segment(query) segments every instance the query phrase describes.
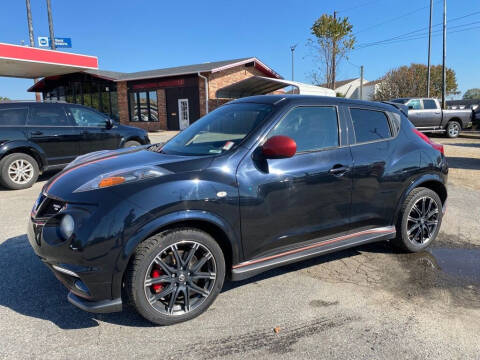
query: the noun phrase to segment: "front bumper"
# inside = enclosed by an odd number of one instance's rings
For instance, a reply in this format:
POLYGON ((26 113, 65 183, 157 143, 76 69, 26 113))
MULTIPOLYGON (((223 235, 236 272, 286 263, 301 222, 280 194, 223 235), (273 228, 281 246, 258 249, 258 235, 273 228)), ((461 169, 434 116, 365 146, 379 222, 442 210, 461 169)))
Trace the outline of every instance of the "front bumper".
MULTIPOLYGON (((79 249, 75 240, 63 240, 58 229, 58 221, 64 211, 75 214, 75 206, 66 206, 55 213, 45 216, 37 210, 41 209, 40 203, 36 205, 32 213, 28 225, 27 234, 30 244, 35 252, 44 263, 67 288, 71 292, 68 296, 70 302, 84 310, 95 312, 106 312, 119 311, 123 308, 121 298, 113 298, 112 293, 112 274, 113 258, 118 255, 114 252, 105 252, 101 255, 94 256, 88 249, 79 249)), ((39 199, 42 204, 50 200, 42 195, 39 199)))

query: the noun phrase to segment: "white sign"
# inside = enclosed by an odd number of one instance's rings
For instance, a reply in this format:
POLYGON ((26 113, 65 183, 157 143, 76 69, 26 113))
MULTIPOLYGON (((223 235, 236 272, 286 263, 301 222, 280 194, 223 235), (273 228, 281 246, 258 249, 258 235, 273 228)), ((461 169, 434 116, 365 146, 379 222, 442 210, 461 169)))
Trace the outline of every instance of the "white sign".
POLYGON ((38 43, 39 47, 49 47, 49 37, 38 37, 38 43))

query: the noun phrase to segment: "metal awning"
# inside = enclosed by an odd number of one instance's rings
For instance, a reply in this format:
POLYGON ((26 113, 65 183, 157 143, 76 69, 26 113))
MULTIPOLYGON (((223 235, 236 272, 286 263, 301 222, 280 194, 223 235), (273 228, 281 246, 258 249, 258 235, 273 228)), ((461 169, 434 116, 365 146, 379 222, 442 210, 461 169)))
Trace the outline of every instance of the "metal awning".
POLYGON ((88 69, 98 69, 98 59, 97 57, 37 48, 8 44, 4 43, 0 43, 0 76, 24 78, 37 78, 70 73, 88 69))
POLYGON ((217 98, 237 98, 249 96, 267 94, 285 87, 290 86, 296 87, 298 90, 298 94, 309 95, 330 96, 335 97, 336 95, 335 91, 327 88, 320 87, 315 85, 280 79, 257 76, 253 76, 251 77, 236 83, 227 86, 217 90, 216 95, 217 98))

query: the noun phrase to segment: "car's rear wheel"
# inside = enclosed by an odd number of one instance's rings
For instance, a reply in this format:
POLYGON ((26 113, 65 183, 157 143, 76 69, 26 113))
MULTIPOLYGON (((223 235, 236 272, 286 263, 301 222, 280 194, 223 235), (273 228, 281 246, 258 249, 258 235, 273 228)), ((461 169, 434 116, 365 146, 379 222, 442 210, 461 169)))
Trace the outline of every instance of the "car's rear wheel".
POLYGON ((442 203, 437 193, 427 188, 420 187, 414 189, 408 196, 403 205, 397 225, 397 238, 393 241, 398 247, 411 252, 417 252, 425 249, 433 242, 438 234, 441 225, 442 217, 442 203))
POLYGON ((131 302, 139 313, 148 320, 159 325, 169 325, 189 320, 203 313, 213 302, 219 293, 223 285, 225 274, 225 262, 223 253, 217 242, 208 234, 200 230, 183 228, 172 230, 152 236, 139 245, 127 271, 126 278, 126 288, 131 302))
POLYGON ((31 187, 37 180, 39 175, 39 169, 38 164, 34 158, 24 153, 15 153, 5 156, 0 162, 0 175, 1 183, 6 187, 12 189, 23 189, 31 187))
POLYGON ((142 145, 137 141, 133 140, 132 140, 125 142, 124 148, 134 147, 142 145))
POLYGON ((446 133, 447 137, 451 138, 455 138, 459 136, 461 130, 461 126, 459 122, 455 121, 450 121, 447 125, 446 129, 446 133))

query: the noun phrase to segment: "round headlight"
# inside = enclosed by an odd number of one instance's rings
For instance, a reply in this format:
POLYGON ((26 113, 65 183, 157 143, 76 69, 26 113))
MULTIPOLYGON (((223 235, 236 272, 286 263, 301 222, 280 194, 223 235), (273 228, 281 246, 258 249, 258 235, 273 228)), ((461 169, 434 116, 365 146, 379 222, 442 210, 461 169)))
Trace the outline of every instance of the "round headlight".
POLYGON ((60 231, 65 240, 70 238, 73 233, 75 227, 75 223, 73 218, 71 215, 67 214, 65 215, 64 215, 60 223, 60 231))

